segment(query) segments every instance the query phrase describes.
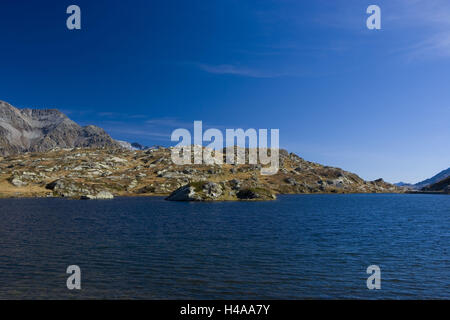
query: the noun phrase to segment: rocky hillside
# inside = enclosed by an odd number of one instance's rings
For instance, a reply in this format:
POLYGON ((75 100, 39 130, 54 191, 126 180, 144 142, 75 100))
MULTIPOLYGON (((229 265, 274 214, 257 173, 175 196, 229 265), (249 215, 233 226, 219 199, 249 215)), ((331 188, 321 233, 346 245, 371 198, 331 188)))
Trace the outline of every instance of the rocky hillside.
POLYGON ((450 168, 447 169, 442 171, 430 178, 422 181, 415 184, 404 183, 402 182, 394 184, 400 187, 404 187, 411 190, 423 190, 427 187, 439 182, 450 176, 450 168))
POLYGON ((106 198, 114 196, 139 196, 168 195, 175 191, 170 200, 232 200, 273 199, 275 194, 324 193, 372 193, 401 192, 402 189, 387 183, 380 179, 375 181, 365 181, 356 175, 338 168, 330 167, 307 161, 292 153, 280 150, 280 169, 277 174, 265 176, 260 174, 261 165, 175 165, 171 162, 171 149, 159 147, 146 150, 104 149, 86 149, 80 148, 56 149, 43 153, 30 153, 0 158, 0 197, 40 197, 51 196, 77 198, 106 198))
POLYGON ((450 176, 449 176, 444 179, 440 181, 423 188, 422 191, 423 191, 430 192, 428 191, 435 192, 439 192, 443 193, 450 194, 450 176))
POLYGON ((415 184, 414 186, 418 189, 420 189, 438 183, 446 178, 450 176, 450 168, 447 169, 440 172, 434 176, 428 179, 415 184))
POLYGON ((5 102, 0 101, 0 156, 5 156, 29 152, 39 152, 48 151, 58 147, 63 148, 86 147, 92 148, 117 147, 118 143, 114 140, 101 128, 94 126, 81 127, 62 113, 55 109, 18 109, 5 102))

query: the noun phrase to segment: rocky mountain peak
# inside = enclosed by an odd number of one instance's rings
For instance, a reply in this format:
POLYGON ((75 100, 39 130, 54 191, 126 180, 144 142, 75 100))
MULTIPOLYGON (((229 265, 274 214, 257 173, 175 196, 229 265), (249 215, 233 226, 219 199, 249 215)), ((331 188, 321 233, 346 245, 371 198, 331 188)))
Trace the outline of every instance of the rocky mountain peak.
POLYGON ((63 113, 56 109, 18 109, 6 102, 0 100, 0 156, 4 156, 32 151, 37 151, 41 152, 50 150, 56 148, 62 148, 85 147, 90 148, 119 147, 121 146, 102 129, 93 125, 82 127, 70 119, 63 113))

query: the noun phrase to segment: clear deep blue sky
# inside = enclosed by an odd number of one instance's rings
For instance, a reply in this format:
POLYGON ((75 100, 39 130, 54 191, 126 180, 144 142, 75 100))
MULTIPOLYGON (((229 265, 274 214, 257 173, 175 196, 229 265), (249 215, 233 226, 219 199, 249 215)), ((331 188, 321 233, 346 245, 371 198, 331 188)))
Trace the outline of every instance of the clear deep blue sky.
POLYGON ((190 129, 194 120, 202 120, 206 126, 220 128, 280 128, 280 146, 309 160, 350 170, 367 179, 383 178, 388 181, 418 182, 449 166, 450 152, 450 2, 446 0, 373 0, 247 1, 243 0, 211 1, 112 1, 96 0, 48 1, 2 0, 0 6, 0 98, 18 107, 57 108, 82 125, 94 124, 105 128, 114 138, 148 144, 172 145, 170 135, 174 128, 183 127, 190 129), (82 31, 69 31, 66 27, 66 7, 72 4, 80 5, 82 13, 82 31), (366 28, 366 8, 371 4, 380 5, 382 12, 382 30, 372 31, 366 28))

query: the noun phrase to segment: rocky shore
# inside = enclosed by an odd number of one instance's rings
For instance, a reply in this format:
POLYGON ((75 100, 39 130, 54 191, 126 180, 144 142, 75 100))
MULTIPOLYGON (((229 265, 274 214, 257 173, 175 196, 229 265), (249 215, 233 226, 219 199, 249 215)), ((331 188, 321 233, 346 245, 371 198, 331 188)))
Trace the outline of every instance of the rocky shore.
POLYGON ((261 165, 174 165, 171 160, 171 149, 161 147, 136 151, 113 148, 88 149, 84 148, 56 149, 46 152, 28 153, 0 158, 0 197, 61 197, 79 199, 110 199, 116 196, 168 196, 167 200, 190 201, 236 200, 274 200, 278 194, 323 193, 390 193, 403 192, 403 189, 387 183, 381 179, 374 181, 365 181, 356 175, 338 168, 330 167, 307 161, 294 154, 284 150, 280 150, 280 169, 277 174, 266 176, 260 174, 261 165))

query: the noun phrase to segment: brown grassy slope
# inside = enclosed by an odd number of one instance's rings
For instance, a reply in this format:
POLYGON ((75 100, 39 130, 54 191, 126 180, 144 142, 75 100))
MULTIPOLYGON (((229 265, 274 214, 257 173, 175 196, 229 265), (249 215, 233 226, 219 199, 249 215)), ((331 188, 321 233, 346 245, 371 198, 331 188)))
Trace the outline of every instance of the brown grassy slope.
POLYGON ((49 183, 59 179, 75 189, 74 193, 86 193, 106 190, 117 196, 138 196, 167 195, 176 189, 190 182, 198 181, 225 182, 235 179, 242 188, 266 188, 278 194, 315 193, 343 193, 402 192, 399 188, 379 180, 371 182, 366 182, 355 174, 336 168, 329 167, 306 161, 294 154, 290 154, 285 151, 280 151, 280 169, 277 174, 270 176, 261 176, 259 165, 176 165, 171 162, 171 150, 166 148, 143 151, 131 151, 120 149, 76 149, 55 150, 43 153, 29 153, 21 155, 0 158, 0 197, 26 197, 63 196, 66 190, 56 192, 45 188, 49 183))

